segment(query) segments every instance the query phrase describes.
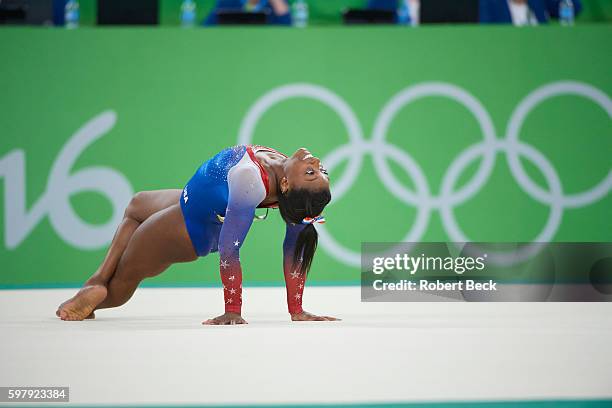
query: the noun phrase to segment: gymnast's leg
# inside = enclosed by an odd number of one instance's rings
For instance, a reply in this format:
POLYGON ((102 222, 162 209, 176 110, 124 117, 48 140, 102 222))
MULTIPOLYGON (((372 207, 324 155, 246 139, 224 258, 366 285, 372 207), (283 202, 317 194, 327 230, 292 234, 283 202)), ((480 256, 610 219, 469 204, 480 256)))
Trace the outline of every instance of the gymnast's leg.
MULTIPOLYGON (((85 283, 82 289, 72 298, 61 304, 56 311, 57 317, 62 317, 62 309, 71 307, 71 303, 85 299, 90 303, 99 303, 106 295, 105 286, 115 272, 118 263, 133 234, 140 225, 153 214, 178 202, 181 193, 181 189, 163 190, 140 192, 134 196, 125 210, 124 217, 117 230, 104 260, 98 269, 85 283)), ((87 318, 95 317, 92 313, 87 318)))
POLYGON ((124 251, 118 263, 115 273, 105 286, 99 285, 94 288, 102 288, 105 297, 99 298, 87 293, 76 297, 75 301, 62 308, 62 320, 82 320, 96 309, 115 307, 123 304, 129 300, 140 282, 145 278, 158 275, 174 263, 192 261, 198 259, 186 229, 180 205, 177 203, 152 215, 137 228, 124 251))
POLYGON ((177 203, 180 197, 181 189, 172 189, 170 190, 161 190, 140 192, 135 195, 130 202, 125 211, 124 218, 117 230, 109 248, 107 255, 98 269, 86 282, 83 286, 96 285, 105 285, 110 279, 114 273, 118 262, 135 230, 147 219, 153 214, 177 203))
POLYGON ((158 275, 174 263, 195 261, 197 257, 185 225, 182 211, 178 203, 151 216, 137 229, 120 259, 115 273, 107 285, 107 294, 105 298, 95 309, 111 308, 122 305, 130 299, 140 282, 146 278, 158 275))

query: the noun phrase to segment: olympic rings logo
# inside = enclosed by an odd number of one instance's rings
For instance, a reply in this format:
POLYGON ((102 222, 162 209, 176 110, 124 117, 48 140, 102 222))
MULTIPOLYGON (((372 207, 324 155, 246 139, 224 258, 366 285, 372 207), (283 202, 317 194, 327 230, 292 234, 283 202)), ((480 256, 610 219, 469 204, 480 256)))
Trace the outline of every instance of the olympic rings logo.
MULTIPOLYGON (((401 90, 383 107, 375 122, 371 139, 366 140, 357 117, 347 102, 330 90, 321 86, 304 83, 289 84, 273 89, 262 96, 251 106, 241 124, 238 140, 239 145, 251 143, 256 125, 265 112, 276 104, 291 98, 308 98, 322 103, 337 113, 347 130, 350 141, 329 153, 323 160, 330 172, 344 160, 349 160, 345 172, 333 185, 334 201, 339 201, 356 180, 365 156, 371 153, 376 171, 382 183, 395 197, 417 210, 416 220, 403 238, 404 242, 418 242, 425 233, 432 211, 439 210, 446 234, 455 242, 471 242, 455 220, 453 208, 472 198, 483 186, 491 175, 498 152, 505 154, 512 175, 520 187, 533 199, 550 207, 548 219, 544 227, 531 244, 520 249, 515 253, 489 253, 489 260, 498 264, 507 265, 530 257, 539 249, 538 243, 550 242, 558 229, 565 209, 587 206, 607 196, 612 189, 612 167, 602 180, 590 189, 575 193, 564 193, 560 178, 551 162, 537 148, 520 140, 520 131, 529 112, 545 100, 558 95, 576 95, 590 99, 606 111, 612 119, 612 101, 605 93, 588 84, 571 81, 560 81, 544 85, 531 92, 519 103, 510 117, 504 138, 497 138, 490 114, 473 95, 456 85, 440 82, 425 82, 401 90), (482 133, 482 140, 466 148, 454 159, 445 172, 438 195, 432 192, 421 166, 406 152, 384 140, 390 125, 401 108, 428 95, 448 98, 467 108, 477 120, 482 133), (529 160, 543 174, 548 188, 544 190, 530 178, 521 164, 520 158, 529 160), (389 159, 394 161, 413 179, 415 190, 408 189, 395 178, 388 164, 389 159), (481 163, 473 178, 457 190, 456 184, 462 173, 473 161, 481 158, 481 163)), ((319 225, 319 230, 322 247, 339 261, 352 266, 360 266, 360 254, 344 246, 334 239, 324 225, 319 225)))

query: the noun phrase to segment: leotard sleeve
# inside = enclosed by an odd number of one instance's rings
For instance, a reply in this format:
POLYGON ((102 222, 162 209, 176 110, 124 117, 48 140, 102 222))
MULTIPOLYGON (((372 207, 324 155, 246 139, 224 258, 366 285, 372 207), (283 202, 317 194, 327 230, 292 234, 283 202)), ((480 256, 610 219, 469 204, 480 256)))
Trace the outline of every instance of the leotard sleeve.
POLYGON ((251 166, 235 166, 228 174, 229 195, 225 218, 219 235, 220 273, 224 290, 225 312, 241 313, 242 301, 242 273, 239 252, 253 221, 256 207, 265 199, 266 193, 261 177, 257 169, 251 166))
POLYGON ((286 286, 288 310, 290 314, 302 313, 302 299, 306 277, 306 274, 301 274, 299 270, 301 259, 294 263, 294 253, 298 235, 306 225, 300 224, 286 224, 286 233, 283 245, 283 268, 286 286))

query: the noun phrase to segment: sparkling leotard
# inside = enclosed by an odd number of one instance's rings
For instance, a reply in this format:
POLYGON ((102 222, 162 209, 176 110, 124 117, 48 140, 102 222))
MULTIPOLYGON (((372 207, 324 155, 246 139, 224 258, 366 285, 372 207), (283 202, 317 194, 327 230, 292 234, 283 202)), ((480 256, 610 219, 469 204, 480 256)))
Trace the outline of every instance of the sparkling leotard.
MULTIPOLYGON (((276 151, 265 146, 249 145, 240 145, 225 149, 201 165, 183 189, 180 202, 188 233, 198 256, 205 256, 212 252, 219 252, 221 278, 223 283, 226 312, 240 313, 242 301, 242 272, 239 253, 252 224, 256 208, 261 208, 269 190, 267 173, 257 160, 255 153, 261 150, 276 151)), ((304 225, 287 225, 283 249, 283 267, 287 289, 288 308, 290 313, 298 313, 302 311, 301 306, 305 277, 297 272, 293 260, 293 254, 297 238, 304 225)))

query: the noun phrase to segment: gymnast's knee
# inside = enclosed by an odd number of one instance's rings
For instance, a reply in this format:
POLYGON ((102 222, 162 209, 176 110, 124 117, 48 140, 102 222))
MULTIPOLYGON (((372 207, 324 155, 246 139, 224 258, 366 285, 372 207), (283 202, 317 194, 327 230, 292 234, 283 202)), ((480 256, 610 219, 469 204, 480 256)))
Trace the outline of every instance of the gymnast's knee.
POLYGON ((135 193, 125 210, 123 217, 133 219, 139 222, 142 222, 142 214, 146 204, 147 197, 147 193, 143 191, 135 193))

